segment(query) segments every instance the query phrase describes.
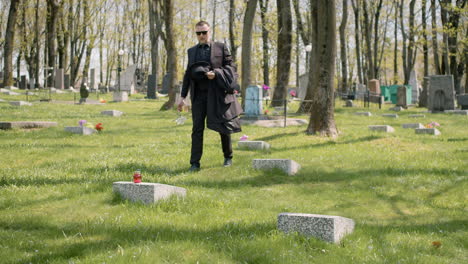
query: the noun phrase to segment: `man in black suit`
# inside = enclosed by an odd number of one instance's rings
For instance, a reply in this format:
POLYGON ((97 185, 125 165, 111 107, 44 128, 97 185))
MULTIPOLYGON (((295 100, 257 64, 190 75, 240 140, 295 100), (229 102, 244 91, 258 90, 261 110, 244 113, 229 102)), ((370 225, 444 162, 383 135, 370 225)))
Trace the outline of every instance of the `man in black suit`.
POLYGON ((198 171, 200 168, 200 162, 203 150, 203 136, 205 125, 205 119, 208 119, 208 128, 215 130, 220 134, 224 159, 224 166, 227 167, 232 165, 233 154, 230 133, 240 132, 240 125, 238 117, 242 110, 233 94, 234 90, 232 88, 237 86, 237 75, 235 66, 232 61, 231 55, 223 43, 210 41, 210 25, 205 21, 200 21, 195 26, 195 31, 199 43, 188 49, 188 65, 184 75, 181 96, 181 100, 177 107, 180 112, 184 105, 184 101, 189 91, 192 102, 192 118, 193 122, 192 133, 192 140, 190 164, 191 164, 190 171, 198 171))

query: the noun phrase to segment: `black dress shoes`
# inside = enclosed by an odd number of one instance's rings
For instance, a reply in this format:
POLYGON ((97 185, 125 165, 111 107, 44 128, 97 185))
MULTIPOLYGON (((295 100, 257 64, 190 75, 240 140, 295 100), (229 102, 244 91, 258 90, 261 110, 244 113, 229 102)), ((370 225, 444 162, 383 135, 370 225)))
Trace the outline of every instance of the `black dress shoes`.
POLYGON ((200 170, 200 165, 198 164, 192 164, 190 168, 189 169, 190 172, 195 172, 200 170))
POLYGON ((226 167, 228 167, 232 165, 232 159, 230 158, 225 158, 223 166, 226 167))

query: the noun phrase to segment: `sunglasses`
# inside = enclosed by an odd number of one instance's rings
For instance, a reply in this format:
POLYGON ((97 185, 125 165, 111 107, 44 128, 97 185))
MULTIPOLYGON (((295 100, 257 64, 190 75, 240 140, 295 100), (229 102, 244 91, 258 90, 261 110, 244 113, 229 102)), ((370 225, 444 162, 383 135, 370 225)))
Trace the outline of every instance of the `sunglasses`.
POLYGON ((198 35, 202 35, 200 34, 206 35, 208 31, 199 31, 195 33, 198 35))

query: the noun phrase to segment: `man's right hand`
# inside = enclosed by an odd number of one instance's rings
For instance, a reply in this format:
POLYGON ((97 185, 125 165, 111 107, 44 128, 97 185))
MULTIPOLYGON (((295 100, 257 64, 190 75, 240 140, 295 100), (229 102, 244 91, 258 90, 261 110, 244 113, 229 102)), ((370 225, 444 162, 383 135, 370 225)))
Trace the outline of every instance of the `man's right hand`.
POLYGON ((181 99, 177 107, 177 109, 180 113, 182 111, 183 107, 185 104, 184 103, 184 99, 186 98, 181 98, 181 99))

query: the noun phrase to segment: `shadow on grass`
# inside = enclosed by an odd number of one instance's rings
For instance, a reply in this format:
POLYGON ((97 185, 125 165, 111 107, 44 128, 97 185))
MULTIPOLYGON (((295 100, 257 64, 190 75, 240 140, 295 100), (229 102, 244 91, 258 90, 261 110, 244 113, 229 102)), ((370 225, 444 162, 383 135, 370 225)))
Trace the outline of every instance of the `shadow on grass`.
MULTIPOLYGON (((181 180, 180 183, 189 186, 194 186, 208 188, 215 188, 228 189, 248 186, 253 187, 263 187, 282 184, 295 184, 299 185, 305 183, 333 183, 357 180, 364 180, 379 177, 400 177, 405 175, 426 174, 447 175, 448 171, 444 168, 438 169, 408 169, 404 168, 400 169, 393 168, 381 169, 367 169, 354 171, 338 170, 333 172, 322 170, 317 170, 311 171, 304 167, 299 173, 294 176, 289 176, 277 169, 267 171, 263 171, 260 175, 256 176, 239 178, 231 180, 214 181, 190 180, 181 180)), ((450 175, 465 176, 466 171, 462 169, 450 170, 450 175)))
MULTIPOLYGON (((268 237, 270 233, 276 229, 276 221, 257 223, 227 223, 219 227, 207 228, 176 228, 170 224, 127 226, 123 228, 118 225, 86 223, 68 223, 62 226, 34 217, 24 219, 20 219, 10 222, 0 220, 0 229, 9 232, 18 232, 35 233, 44 240, 55 240, 54 247, 41 250, 37 254, 25 255, 15 263, 44 263, 61 261, 65 262, 72 258, 80 258, 91 254, 96 255, 110 251, 111 256, 118 247, 124 248, 147 244, 152 241, 158 243, 185 242, 208 245, 212 250, 226 254, 237 262, 252 261, 255 257, 255 262, 266 263, 272 263, 272 257, 260 253, 255 256, 244 255, 246 247, 245 242, 255 237, 268 237), (100 237, 99 241, 88 240, 91 237, 100 237), (73 239, 77 234, 84 239, 73 239)), ((30 251, 26 248, 22 247, 23 250, 30 251)))

